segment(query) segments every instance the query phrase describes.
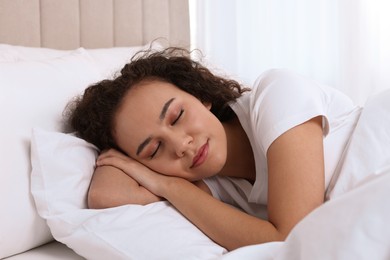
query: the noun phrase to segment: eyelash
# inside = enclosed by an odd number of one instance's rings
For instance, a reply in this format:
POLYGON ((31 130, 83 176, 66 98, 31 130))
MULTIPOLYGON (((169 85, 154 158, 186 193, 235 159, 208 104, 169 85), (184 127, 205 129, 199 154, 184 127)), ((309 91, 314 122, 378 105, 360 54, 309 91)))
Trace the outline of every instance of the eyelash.
POLYGON ((156 147, 155 151, 151 154, 150 159, 153 159, 156 154, 158 151, 160 147, 161 143, 162 142, 158 142, 157 149, 156 147))
MULTIPOLYGON (((177 117, 171 124, 172 126, 176 124, 183 114, 184 113, 184 109, 181 109, 178 116, 177 117)), ((153 159, 154 157, 157 153, 161 145, 161 142, 158 142, 157 149, 156 147, 155 151, 151 154, 150 159, 153 159)))
POLYGON ((177 122, 181 117, 184 112, 184 109, 181 109, 179 114, 175 120, 171 123, 171 125, 175 125, 177 122))

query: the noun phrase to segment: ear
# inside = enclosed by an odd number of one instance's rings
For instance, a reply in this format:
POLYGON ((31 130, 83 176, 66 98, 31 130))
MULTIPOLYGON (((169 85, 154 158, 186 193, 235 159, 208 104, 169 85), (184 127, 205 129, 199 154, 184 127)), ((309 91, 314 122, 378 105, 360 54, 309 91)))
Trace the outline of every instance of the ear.
POLYGON ((205 107, 209 110, 211 109, 212 105, 210 102, 202 102, 205 107))

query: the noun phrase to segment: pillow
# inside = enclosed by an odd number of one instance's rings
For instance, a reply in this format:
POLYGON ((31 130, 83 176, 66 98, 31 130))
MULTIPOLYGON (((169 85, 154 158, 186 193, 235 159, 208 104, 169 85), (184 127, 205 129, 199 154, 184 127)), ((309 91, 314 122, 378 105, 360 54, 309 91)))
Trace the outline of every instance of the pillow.
MULTIPOLYGON (((0 44, 0 53, 8 53, 12 56, 14 61, 19 61, 46 60, 56 58, 67 55, 75 50, 60 50, 47 48, 31 47, 27 47, 15 45, 4 44, 0 44)), ((0 62, 3 60, 0 55, 0 62)))
MULTIPOLYGON (((104 78, 110 78, 124 66, 128 62, 135 53, 143 49, 148 49, 150 46, 154 49, 162 49, 162 44, 155 41, 155 42, 137 46, 127 47, 102 48, 96 49, 87 49, 85 50, 90 56, 104 78)), ((0 62, 42 60, 57 58, 73 52, 68 50, 61 50, 46 48, 27 47, 4 44, 0 44, 0 62)))
POLYGON ((16 51, 12 50, 8 50, 8 51, 0 49, 0 63, 5 62, 14 62, 18 60, 18 53, 16 51))
POLYGON ((86 198, 90 179, 94 169, 97 150, 94 146, 70 134, 57 133, 40 129, 34 129, 32 136, 31 156, 32 160, 32 191, 40 215, 45 218, 55 239, 65 244, 80 255, 88 259, 210 259, 222 256, 226 250, 212 241, 167 202, 157 202, 145 206, 131 205, 99 210, 86 209, 86 198))
POLYGON ((139 51, 151 48, 155 50, 162 49, 162 45, 157 42, 153 42, 142 46, 126 47, 105 48, 97 49, 86 49, 99 68, 100 71, 104 77, 111 78, 118 72, 119 72, 126 63, 128 63, 133 56, 135 54, 139 51))
POLYGON ((52 130, 62 131, 64 127, 62 120, 62 113, 66 104, 74 95, 78 94, 88 85, 102 78, 97 67, 83 48, 69 53, 59 58, 42 61, 24 61, 0 63, 0 118, 1 122, 0 149, 0 188, 2 196, 0 198, 0 207, 2 211, 0 225, 0 258, 19 253, 52 240, 52 237, 44 220, 38 216, 30 191, 30 140, 32 127, 37 126, 52 130))

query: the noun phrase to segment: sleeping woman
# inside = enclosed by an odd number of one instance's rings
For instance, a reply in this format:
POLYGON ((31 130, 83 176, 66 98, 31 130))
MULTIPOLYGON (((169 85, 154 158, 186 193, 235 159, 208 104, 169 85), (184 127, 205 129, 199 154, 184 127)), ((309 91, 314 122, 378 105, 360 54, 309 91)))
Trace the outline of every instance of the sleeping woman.
POLYGON ((336 172, 338 162, 358 119, 361 109, 355 106, 346 96, 335 90, 304 78, 286 70, 272 70, 264 72, 250 89, 245 88, 236 81, 215 75, 199 63, 191 59, 188 51, 177 48, 168 48, 161 51, 147 51, 137 54, 120 72, 116 78, 102 81, 87 88, 84 93, 72 106, 70 120, 72 126, 79 136, 96 145, 101 151, 89 190, 88 203, 90 208, 105 208, 128 204, 146 204, 161 200, 167 200, 188 219, 214 241, 230 250, 247 245, 284 240, 294 226, 308 214, 323 203, 327 186, 336 172))

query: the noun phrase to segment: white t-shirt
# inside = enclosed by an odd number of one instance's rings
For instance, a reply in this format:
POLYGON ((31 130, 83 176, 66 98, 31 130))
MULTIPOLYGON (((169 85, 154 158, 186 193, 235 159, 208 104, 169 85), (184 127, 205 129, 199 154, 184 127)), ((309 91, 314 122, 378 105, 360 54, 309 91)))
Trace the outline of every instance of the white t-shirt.
POLYGON ((268 186, 268 174, 266 153, 271 144, 282 134, 290 129, 315 117, 322 116, 323 120, 325 175, 325 184, 327 188, 331 178, 337 169, 338 164, 345 147, 361 113, 361 108, 354 105, 348 97, 336 89, 315 82, 287 70, 275 69, 263 73, 256 81, 250 92, 246 92, 236 102, 232 103, 231 107, 237 116, 250 141, 254 155, 256 168, 256 180, 252 186, 247 180, 217 176, 204 180, 212 192, 213 196, 225 202, 243 209, 250 214, 263 218, 267 218, 266 209, 268 186))

